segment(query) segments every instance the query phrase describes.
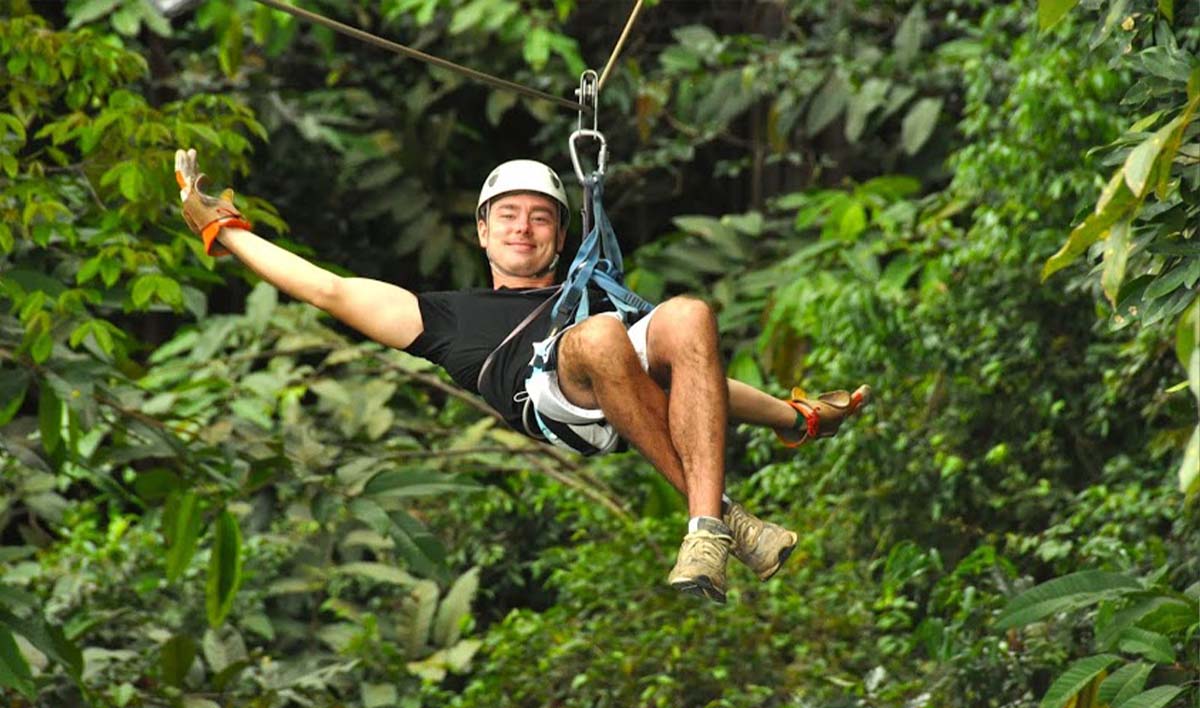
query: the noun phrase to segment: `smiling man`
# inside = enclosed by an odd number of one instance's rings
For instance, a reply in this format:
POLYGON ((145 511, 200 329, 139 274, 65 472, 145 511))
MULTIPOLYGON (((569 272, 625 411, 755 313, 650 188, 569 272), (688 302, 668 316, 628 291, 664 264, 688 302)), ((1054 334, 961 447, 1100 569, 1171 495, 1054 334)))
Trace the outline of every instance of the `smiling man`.
POLYGON ((530 160, 515 160, 498 165, 486 178, 477 203, 477 237, 491 267, 492 289, 415 293, 387 282, 335 275, 255 235, 227 197, 211 198, 199 192, 194 149, 175 154, 185 222, 202 237, 209 254, 229 252, 278 289, 324 310, 374 340, 427 359, 443 367, 460 386, 480 395, 516 429, 538 439, 554 439, 586 455, 615 450, 622 439, 640 451, 688 501, 689 528, 667 581, 678 590, 724 602, 727 559, 730 551, 764 581, 774 575, 797 543, 796 533, 756 518, 724 495, 725 435, 729 419, 771 427, 788 445, 834 434, 843 420, 867 402, 869 388, 782 400, 725 377, 714 314, 704 301, 688 297, 671 298, 634 322, 625 322, 601 295, 590 300, 592 316, 549 337, 550 306, 558 292, 553 275, 566 239, 570 208, 561 180, 549 166, 530 160), (549 365, 537 370, 530 367, 536 343, 548 354, 549 365))

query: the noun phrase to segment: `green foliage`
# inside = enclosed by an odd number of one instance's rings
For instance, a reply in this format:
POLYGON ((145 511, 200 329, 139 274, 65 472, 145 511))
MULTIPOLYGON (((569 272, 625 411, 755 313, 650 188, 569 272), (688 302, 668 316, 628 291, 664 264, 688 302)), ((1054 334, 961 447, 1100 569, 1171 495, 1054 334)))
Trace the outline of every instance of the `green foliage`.
POLYGON ((1109 706, 1135 708, 1166 705, 1186 691, 1192 695, 1188 704, 1200 697, 1200 691, 1189 678, 1200 670, 1194 659, 1200 638, 1200 603, 1194 591, 1181 593, 1157 583, 1151 585, 1126 575, 1085 571, 1050 580, 1015 597, 1002 612, 996 626, 1000 628, 1027 625, 1034 622, 1053 622, 1066 612, 1098 604, 1094 632, 1096 649, 1107 652, 1118 650, 1137 659, 1102 653, 1076 660, 1048 689, 1040 704, 1047 708, 1060 708, 1072 701, 1091 705, 1097 698, 1109 706), (1143 691, 1150 675, 1155 674, 1165 684, 1143 691), (1116 662, 1124 662, 1116 671, 1107 671, 1116 662))
MULTIPOLYGON (((731 605, 719 610, 673 595, 665 584, 685 508, 642 459, 625 455, 584 462, 527 443, 416 359, 344 338, 308 307, 280 303, 274 290, 224 276, 245 271, 206 258, 178 219, 169 155, 178 146, 198 146, 215 184, 240 187, 239 204, 268 235, 297 224, 295 249, 417 290, 482 283, 487 271, 473 240, 474 191, 490 164, 522 153, 566 167, 562 143, 577 118, 311 27, 249 1, 208 0, 164 29, 139 0, 71 1, 40 21, 19 1, 0 23, 0 85, 9 102, 0 116, 0 615, 0 701, 21 705, 143 706, 696 705, 1065 705, 1158 706, 1194 702, 1197 525, 1175 485, 1196 490, 1200 440, 1190 393, 1200 397, 1200 314, 1194 299, 1194 93, 1195 8, 1168 3, 1109 2, 1090 37, 1077 22, 1101 4, 959 2, 650 5, 602 96, 600 122, 614 150, 608 195, 640 291, 656 299, 690 289, 716 304, 733 375, 774 390, 874 385, 878 401, 833 439, 783 454, 763 435, 744 430, 729 448, 730 494, 802 537, 780 577, 764 585, 731 564, 731 605), (1039 285, 1038 272, 1062 248, 1091 263, 1039 285)), ((608 3, 394 0, 362 6, 317 0, 302 5, 458 62, 568 96, 581 68, 606 59, 625 15, 608 3)))
MULTIPOLYGON (((1114 3, 1095 31, 1092 48, 1117 47, 1122 55, 1119 61, 1133 71, 1137 79, 1121 101, 1137 113, 1129 130, 1106 147, 1107 162, 1120 164, 1101 193, 1092 213, 1073 229, 1066 244, 1044 264, 1043 279, 1066 266, 1098 242, 1104 241, 1101 285, 1119 324, 1133 319, 1147 326, 1169 321, 1197 301, 1196 284, 1200 279, 1200 262, 1191 225, 1200 215, 1194 198, 1200 188, 1196 154, 1200 149, 1193 123, 1200 100, 1200 68, 1197 57, 1199 36, 1194 28, 1194 8, 1189 8, 1176 20, 1173 3, 1114 3)), ((1195 492, 1198 466, 1193 443, 1188 443, 1178 475, 1181 492, 1195 492)), ((1195 337, 1181 316, 1177 341, 1181 352, 1195 337)), ((1190 365, 1190 346, 1187 358, 1180 356, 1190 381, 1195 378, 1190 365)), ((1057 16, 1066 12, 1073 3, 1058 3, 1057 16)), ((1039 3, 1040 11, 1055 3, 1039 3)), ((1191 384, 1200 410, 1200 396, 1191 384)))

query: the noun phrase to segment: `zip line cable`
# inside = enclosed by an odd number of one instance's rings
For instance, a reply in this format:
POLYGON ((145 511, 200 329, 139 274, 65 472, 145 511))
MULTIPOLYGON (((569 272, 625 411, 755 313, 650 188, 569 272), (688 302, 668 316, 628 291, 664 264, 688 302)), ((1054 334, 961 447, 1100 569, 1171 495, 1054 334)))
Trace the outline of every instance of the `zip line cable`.
POLYGON ((602 89, 629 34, 643 6, 643 0, 636 0, 635 4, 623 30, 601 74, 596 88, 597 92, 602 89))
POLYGON ((513 82, 493 76, 382 38, 370 33, 336 21, 315 13, 274 0, 253 0, 263 5, 273 8, 381 48, 412 58, 418 59, 442 68, 455 72, 502 89, 530 97, 549 101, 558 106, 578 111, 590 111, 592 107, 513 82))

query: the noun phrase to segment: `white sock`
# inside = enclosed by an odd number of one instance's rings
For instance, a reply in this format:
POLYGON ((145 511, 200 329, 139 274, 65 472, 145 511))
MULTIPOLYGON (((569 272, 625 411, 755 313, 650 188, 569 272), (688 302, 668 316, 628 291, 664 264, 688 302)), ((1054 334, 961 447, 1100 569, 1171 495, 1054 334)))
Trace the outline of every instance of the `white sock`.
POLYGON ((699 527, 701 520, 705 519, 724 525, 724 523, 721 519, 709 516, 697 516, 689 518, 688 533, 693 533, 700 529, 699 527))

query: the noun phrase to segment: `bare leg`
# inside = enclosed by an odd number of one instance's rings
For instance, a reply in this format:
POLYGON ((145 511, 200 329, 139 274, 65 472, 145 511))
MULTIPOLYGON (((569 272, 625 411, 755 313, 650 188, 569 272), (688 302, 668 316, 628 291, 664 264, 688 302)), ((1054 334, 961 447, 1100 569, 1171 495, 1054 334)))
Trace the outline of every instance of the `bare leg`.
POLYGON ((734 422, 765 426, 781 431, 794 431, 797 413, 786 401, 774 397, 747 384, 731 379, 727 379, 730 417, 734 422))
POLYGON ((706 511, 691 514, 721 517, 721 497, 724 486, 725 445, 729 408, 729 395, 718 345, 716 320, 709 306, 702 301, 690 298, 673 298, 659 307, 649 325, 647 336, 647 349, 650 374, 657 381, 669 381, 668 419, 673 442, 689 479, 689 508, 692 495, 701 495, 706 511), (699 489, 692 483, 693 476, 702 485, 699 489))
POLYGON ((560 344, 558 369, 560 386, 568 400, 583 407, 600 408, 619 433, 633 445, 687 498, 690 516, 721 517, 721 496, 724 484, 724 442, 728 408, 727 391, 717 348, 715 321, 707 305, 697 300, 678 298, 662 305, 649 325, 648 340, 652 370, 669 371, 676 384, 670 395, 643 370, 622 324, 609 317, 594 317, 569 330, 560 344))

